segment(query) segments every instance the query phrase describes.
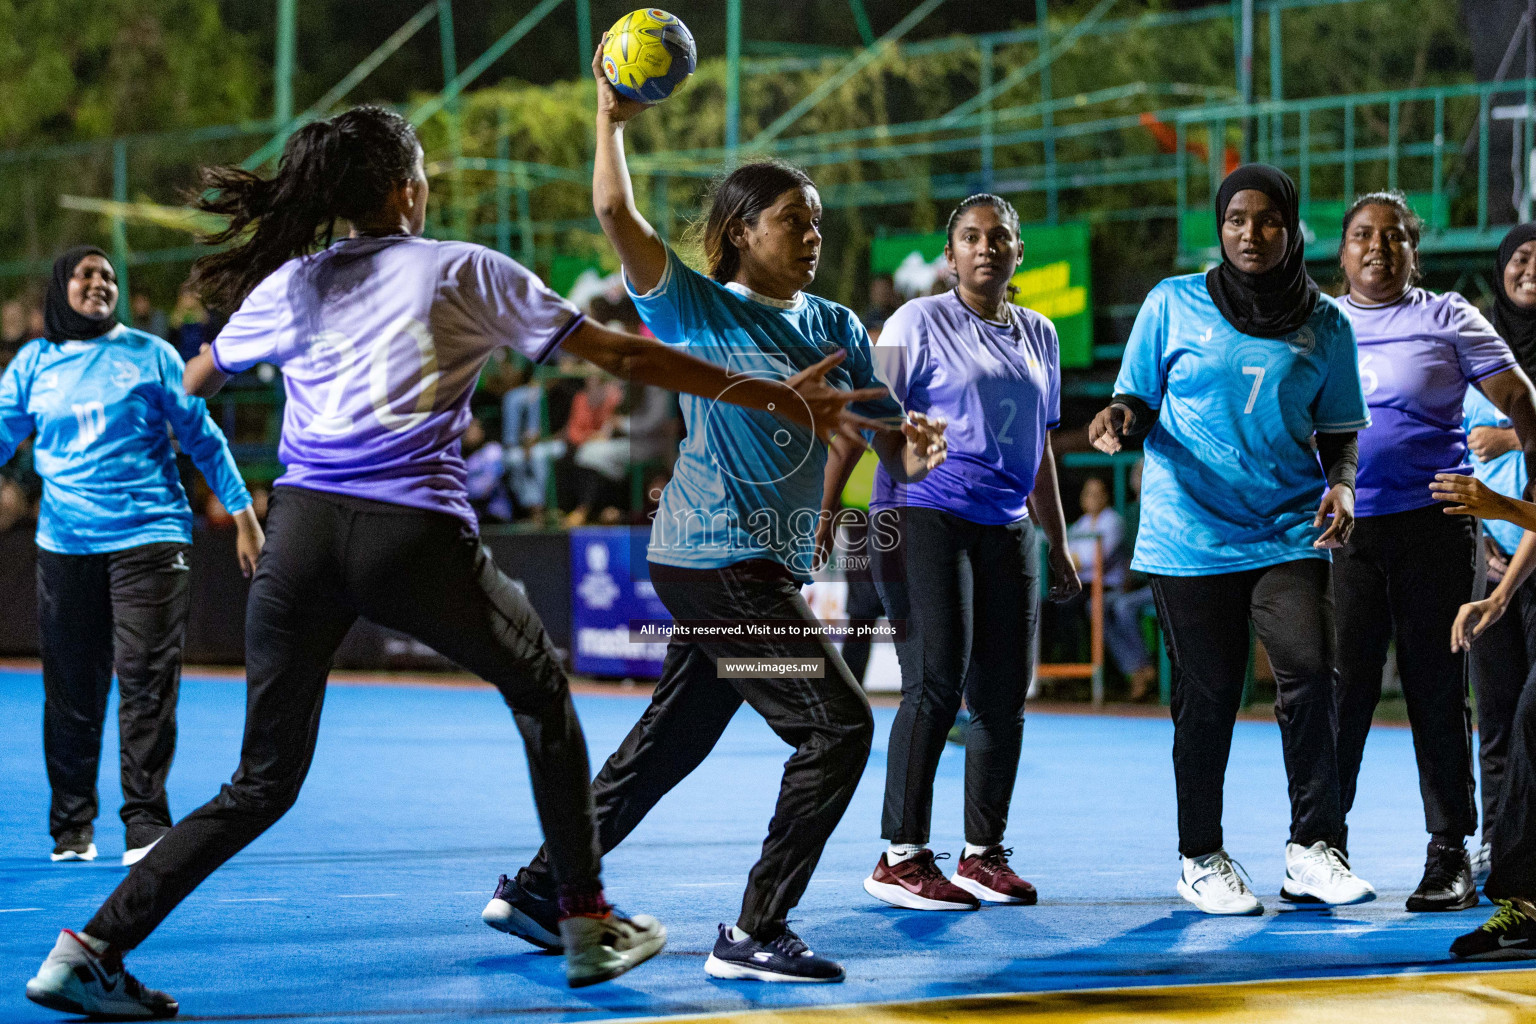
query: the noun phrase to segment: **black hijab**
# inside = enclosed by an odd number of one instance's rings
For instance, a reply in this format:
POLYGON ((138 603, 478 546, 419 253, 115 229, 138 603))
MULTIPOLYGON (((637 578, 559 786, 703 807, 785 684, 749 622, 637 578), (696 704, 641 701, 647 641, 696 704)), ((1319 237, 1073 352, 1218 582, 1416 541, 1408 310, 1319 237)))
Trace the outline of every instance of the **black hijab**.
POLYGON ((1301 328, 1317 306, 1319 288, 1306 271, 1297 192, 1293 181, 1280 169, 1264 164, 1245 164, 1234 171, 1223 180, 1216 199, 1217 233, 1219 241, 1228 205, 1239 191, 1255 190, 1267 195, 1283 215, 1289 244, 1284 258, 1277 266, 1259 275, 1241 271, 1229 260, 1222 245, 1222 262, 1206 274, 1207 290, 1223 316, 1240 333, 1265 338, 1283 338, 1301 328))
POLYGON ((1529 374, 1536 373, 1536 309, 1522 309, 1509 298, 1504 285, 1504 276, 1508 263, 1521 245, 1536 238, 1536 224, 1521 224, 1510 230, 1501 243, 1498 251, 1495 287, 1495 301, 1492 319, 1494 327, 1510 347, 1521 367, 1529 374))
POLYGON ((110 259, 104 251, 94 246, 84 245, 69 249, 55 260, 44 308, 45 338, 56 343, 72 340, 87 340, 96 338, 112 330, 119 322, 114 314, 99 320, 86 317, 75 310, 68 302, 68 286, 77 266, 89 255, 99 255, 110 263, 110 259))

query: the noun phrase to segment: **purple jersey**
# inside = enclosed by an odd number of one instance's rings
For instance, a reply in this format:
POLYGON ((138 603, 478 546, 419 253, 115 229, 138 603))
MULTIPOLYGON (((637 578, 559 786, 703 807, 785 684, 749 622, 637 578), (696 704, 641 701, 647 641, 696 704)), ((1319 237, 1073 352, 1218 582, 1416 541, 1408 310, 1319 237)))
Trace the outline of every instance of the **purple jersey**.
POLYGON ((583 318, 577 310, 512 259, 479 245, 402 236, 344 238, 318 254, 289 261, 265 279, 249 296, 214 342, 213 357, 218 369, 231 374, 265 361, 282 367, 287 397, 279 455, 287 470, 277 483, 453 514, 474 526, 476 520, 466 495, 466 470, 458 441, 470 421, 469 400, 484 363, 495 348, 506 345, 538 362, 546 358, 583 318))
POLYGON ((1486 319, 1457 292, 1436 293, 1414 287, 1397 303, 1378 307, 1361 306, 1346 296, 1338 301, 1356 331, 1361 384, 1370 411, 1371 425, 1360 433, 1356 516, 1382 515, 1434 505, 1428 488, 1437 472, 1471 473, 1463 428, 1463 401, 1467 386, 1517 366, 1509 348, 1486 319))
POLYGON ((908 505, 939 509, 983 525, 1001 525, 1024 519, 1048 433, 1060 420, 1059 342, 1052 322, 1032 310, 1010 305, 1009 323, 993 323, 974 313, 953 290, 941 295, 911 300, 887 320, 875 348, 876 369, 905 410, 947 418, 947 460, 917 484, 897 485, 881 465, 876 471, 871 509, 908 505))

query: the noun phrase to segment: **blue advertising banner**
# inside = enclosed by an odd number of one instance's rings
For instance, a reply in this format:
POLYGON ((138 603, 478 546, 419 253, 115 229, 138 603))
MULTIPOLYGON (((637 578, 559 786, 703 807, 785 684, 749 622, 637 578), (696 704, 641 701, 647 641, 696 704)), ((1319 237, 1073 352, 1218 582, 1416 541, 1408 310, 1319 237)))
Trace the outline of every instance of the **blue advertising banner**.
POLYGON ((648 528, 614 527, 575 528, 570 534, 572 594, 572 646, 574 670, 581 674, 655 679, 660 676, 666 648, 665 643, 631 643, 629 625, 632 620, 670 620, 670 615, 657 597, 648 577, 645 550, 649 534, 648 528))

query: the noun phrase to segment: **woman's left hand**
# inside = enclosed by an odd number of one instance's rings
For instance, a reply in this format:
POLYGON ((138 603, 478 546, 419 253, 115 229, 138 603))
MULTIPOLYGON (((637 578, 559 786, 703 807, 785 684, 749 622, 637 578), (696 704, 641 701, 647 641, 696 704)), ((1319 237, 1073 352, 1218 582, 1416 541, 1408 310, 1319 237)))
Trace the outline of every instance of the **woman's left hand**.
POLYGON ((1327 527, 1314 543, 1316 549, 1337 549, 1347 544, 1354 525, 1354 490, 1345 484, 1338 484, 1329 489, 1318 509, 1313 525, 1317 528, 1327 527))
POLYGON ((1083 589, 1083 585, 1077 573, 1073 558, 1065 548, 1060 549, 1052 548, 1049 557, 1049 584, 1048 599, 1056 604, 1075 598, 1083 589))
POLYGON ((947 456, 947 440, 944 436, 948 421, 941 417, 929 417, 919 412, 909 412, 900 429, 906 439, 905 458, 908 482, 916 482, 943 463, 947 456))
POLYGON ((243 575, 247 578, 251 578, 256 568, 264 543, 264 533, 253 508, 248 507, 233 515, 237 531, 237 559, 243 575))

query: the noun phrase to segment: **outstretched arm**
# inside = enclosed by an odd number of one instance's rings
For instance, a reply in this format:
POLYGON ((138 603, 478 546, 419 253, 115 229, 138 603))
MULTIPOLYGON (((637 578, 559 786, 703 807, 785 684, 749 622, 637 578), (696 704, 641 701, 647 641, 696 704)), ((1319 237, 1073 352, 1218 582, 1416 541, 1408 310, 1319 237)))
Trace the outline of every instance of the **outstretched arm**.
POLYGON ((1450 504, 1443 511, 1447 514, 1473 515, 1485 519, 1498 519, 1508 521, 1528 531, 1536 530, 1536 504, 1499 494, 1472 476, 1439 472, 1430 487, 1434 499, 1450 504))
POLYGON ((621 97, 608 81, 601 64, 602 48, 600 44, 591 66, 597 83, 596 150, 594 160, 593 205, 603 231, 619 255, 625 274, 637 294, 646 294, 661 281, 667 265, 667 248, 653 228, 638 211, 625 157, 623 135, 625 123, 646 108, 645 104, 621 97))
POLYGON ((879 428, 879 424, 846 411, 851 402, 876 400, 886 394, 884 387, 842 391, 824 382, 824 375, 846 358, 846 350, 840 350, 783 382, 732 374, 721 366, 688 355, 654 340, 609 329, 586 320, 561 343, 562 350, 591 362, 618 378, 766 411, 814 430, 825 441, 842 430, 879 428))

